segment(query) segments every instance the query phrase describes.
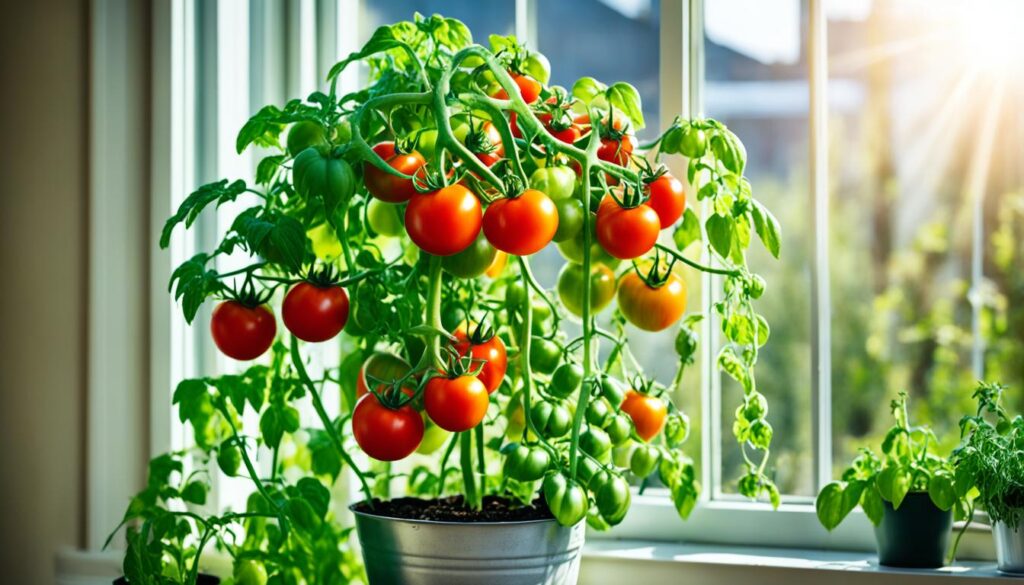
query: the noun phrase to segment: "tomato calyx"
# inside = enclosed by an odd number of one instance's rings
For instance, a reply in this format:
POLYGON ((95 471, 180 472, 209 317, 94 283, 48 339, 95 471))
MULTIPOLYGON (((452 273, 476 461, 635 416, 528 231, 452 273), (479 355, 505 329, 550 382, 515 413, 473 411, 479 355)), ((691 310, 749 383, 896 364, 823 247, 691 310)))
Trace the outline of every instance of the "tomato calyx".
POLYGON ((641 168, 640 169, 639 177, 642 185, 648 186, 655 182, 660 178, 668 174, 669 170, 664 164, 660 164, 656 167, 653 167, 647 159, 641 157, 637 160, 641 168))
POLYGON ((660 252, 656 247, 654 260, 646 272, 643 272, 640 265, 634 260, 632 266, 636 273, 647 286, 653 289, 660 288, 669 282, 676 260, 675 256, 670 256, 667 265, 662 260, 660 252), (662 264, 665 264, 665 269, 661 270, 662 264))
POLYGON ((640 395, 655 398, 660 398, 664 391, 664 387, 652 379, 645 379, 642 375, 638 374, 632 378, 631 384, 633 392, 640 395))
POLYGON ((488 324, 489 319, 486 317, 480 320, 472 329, 467 336, 468 342, 472 345, 480 345, 488 342, 496 336, 496 330, 488 324))
POLYGON ((378 378, 368 373, 364 373, 369 386, 368 393, 375 396, 381 405, 391 410, 399 410, 417 398, 421 391, 411 391, 409 382, 414 380, 414 373, 410 372, 399 378, 390 380, 378 378))
MULTIPOLYGON (((453 346, 447 346, 441 350, 445 355, 446 366, 437 369, 439 370, 430 377, 440 377, 453 380, 463 376, 479 376, 487 360, 475 359, 468 350, 465 355, 460 355, 459 351, 453 346)), ((471 341, 470 344, 476 344, 471 341)))
POLYGON ((221 283, 221 285, 226 292, 223 299, 234 301, 247 308, 252 309, 265 304, 270 300, 274 292, 274 288, 270 288, 257 291, 253 280, 253 276, 252 272, 247 272, 246 277, 241 287, 237 288, 221 283))
POLYGON ((326 265, 317 270, 315 266, 311 266, 306 275, 304 280, 310 284, 319 288, 327 288, 339 286, 340 274, 333 265, 326 265))
POLYGON ((609 190, 608 194, 615 203, 623 209, 633 209, 645 203, 646 197, 642 189, 636 187, 632 187, 628 185, 624 185, 620 191, 613 190, 609 190))

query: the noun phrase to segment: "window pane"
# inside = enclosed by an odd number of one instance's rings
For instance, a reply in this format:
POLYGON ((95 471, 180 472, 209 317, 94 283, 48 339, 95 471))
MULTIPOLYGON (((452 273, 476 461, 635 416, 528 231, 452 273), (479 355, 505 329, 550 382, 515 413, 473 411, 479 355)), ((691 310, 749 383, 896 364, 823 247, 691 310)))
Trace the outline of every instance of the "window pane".
POLYGON ((375 29, 382 25, 411 20, 416 12, 428 16, 436 14, 459 19, 469 27, 475 42, 488 47, 488 38, 490 34, 506 35, 513 34, 515 21, 515 0, 492 0, 485 3, 478 0, 389 0, 385 2, 364 2, 361 16, 360 37, 367 40, 375 29))
POLYGON ((831 170, 831 270, 834 317, 832 327, 834 467, 838 473, 860 445, 875 444, 891 423, 887 405, 896 391, 907 390, 917 423, 931 423, 948 447, 956 441, 959 417, 972 410, 971 395, 976 374, 972 369, 972 249, 984 246, 984 277, 977 297, 984 303, 983 338, 988 345, 986 375, 1014 385, 1018 397, 1024 375, 1019 365, 1024 350, 1019 307, 1024 284, 1017 275, 1021 252, 1022 204, 1021 154, 1024 150, 1024 122, 1016 106, 1024 97, 1024 47, 1017 32, 999 29, 1024 18, 1024 7, 1015 2, 992 2, 899 0, 838 5, 829 12, 831 170), (979 193, 985 197, 982 230, 975 232, 975 197, 979 193))
POLYGON ((571 89, 573 82, 587 75, 608 84, 618 81, 629 82, 637 88, 641 96, 647 128, 637 134, 643 138, 656 137, 659 132, 659 13, 657 0, 561 0, 557 2, 539 3, 537 20, 539 50, 547 56, 552 64, 552 83, 571 89))
MULTIPOLYGON (((780 260, 775 260, 759 245, 752 246, 748 263, 768 281, 768 289, 756 306, 771 325, 771 339, 761 351, 756 369, 758 388, 770 402, 769 421, 775 427, 769 471, 783 494, 813 496, 813 459, 811 442, 810 287, 811 245, 808 161, 808 97, 806 40, 806 3, 799 0, 707 0, 705 8, 705 64, 704 113, 725 123, 746 144, 748 155, 747 172, 756 196, 775 212, 783 228, 783 252, 780 260)), ((722 493, 736 493, 736 479, 743 471, 743 455, 731 433, 735 407, 742 402, 742 389, 728 377, 722 377, 721 461, 722 493)))

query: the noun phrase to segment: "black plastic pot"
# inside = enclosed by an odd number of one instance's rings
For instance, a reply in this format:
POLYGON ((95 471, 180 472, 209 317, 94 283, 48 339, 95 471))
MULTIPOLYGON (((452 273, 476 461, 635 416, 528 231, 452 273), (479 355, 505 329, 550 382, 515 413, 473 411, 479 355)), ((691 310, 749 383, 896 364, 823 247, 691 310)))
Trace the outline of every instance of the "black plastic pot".
MULTIPOLYGON (((211 575, 199 574, 197 577, 196 585, 219 585, 220 579, 211 575)), ((113 585, 129 585, 129 583, 124 576, 113 581, 113 585)))
POLYGON ((888 502, 884 502, 884 511, 881 523, 875 529, 880 565, 907 568, 935 568, 944 566, 945 555, 949 545, 952 527, 952 511, 943 511, 934 505, 927 493, 915 492, 907 495, 897 510, 888 502))

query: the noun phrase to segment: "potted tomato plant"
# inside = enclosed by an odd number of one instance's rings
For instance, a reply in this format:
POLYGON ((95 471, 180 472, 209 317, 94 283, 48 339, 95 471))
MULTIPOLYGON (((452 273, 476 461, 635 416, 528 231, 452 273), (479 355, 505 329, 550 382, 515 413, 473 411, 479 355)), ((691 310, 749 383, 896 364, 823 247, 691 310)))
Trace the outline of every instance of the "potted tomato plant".
POLYGON ((755 234, 775 257, 780 247, 779 225, 743 176, 746 153, 738 138, 717 120, 676 120, 650 143, 640 144, 634 134, 645 125, 639 95, 631 85, 581 78, 569 89, 549 84, 548 60, 509 37, 491 36, 489 49, 473 43, 469 30, 457 19, 416 16, 414 20, 379 28, 363 48, 337 64, 328 74, 329 90, 258 111, 239 132, 237 148, 263 147, 254 183, 222 180, 198 188, 167 223, 160 240, 165 248, 179 224, 188 229, 205 208, 245 198, 222 241, 176 268, 170 285, 190 323, 204 301, 217 300, 211 319, 212 340, 225 355, 244 362, 270 353, 270 366, 254 365, 243 374, 183 381, 174 398, 197 438, 200 463, 227 459, 237 475, 240 460, 255 490, 242 520, 264 531, 252 543, 245 525, 240 543, 220 528, 240 519, 219 520, 213 538, 236 559, 257 559, 270 579, 307 579, 318 570, 347 567, 336 508, 327 491, 344 467, 355 476, 363 499, 351 506, 371 584, 406 583, 575 583, 585 525, 604 530, 622 521, 630 506, 631 483, 661 482, 685 519, 699 500, 700 484, 684 450, 690 423, 666 396, 696 355, 698 314, 686 316, 685 270, 720 276, 725 294, 714 307, 726 338, 716 363, 744 389, 734 430, 748 457, 739 493, 778 504, 779 494, 765 470, 773 431, 753 374, 759 350, 768 340, 768 323, 753 308, 766 283, 747 267, 746 254, 755 234), (678 372, 670 388, 645 376, 630 349, 629 327, 675 335, 678 372), (533 276, 530 257, 554 242, 566 260, 554 290, 546 290, 533 276), (369 66, 368 82, 359 91, 338 95, 337 76, 358 61, 369 66), (309 351, 340 335, 340 363, 311 366, 309 351), (670 174, 661 159, 678 154, 687 158, 686 181, 670 174), (229 255, 246 257, 239 269, 219 272, 216 260, 229 255), (697 242, 716 266, 693 260, 697 242), (704 219, 686 203, 690 194, 707 210, 704 219), (258 429, 241 424, 249 412, 259 419, 258 429), (256 467, 253 455, 269 455, 269 467, 256 467), (567 320, 577 321, 580 334, 569 337, 567 320), (270 307, 280 302, 281 329, 270 307), (317 553, 323 545, 333 552, 325 562, 317 553), (322 397, 336 392, 338 407, 322 397))
MULTIPOLYGON (((969 500, 954 489, 954 471, 951 461, 934 453, 938 440, 928 426, 910 426, 906 394, 901 392, 898 398, 891 402, 891 410, 896 422, 888 431, 881 445, 882 458, 869 449, 862 449, 860 454, 842 475, 842 480, 826 485, 817 496, 816 509, 819 520, 826 529, 833 530, 859 504, 874 526, 880 565, 913 568, 943 567, 949 546, 953 517, 963 519, 969 516, 969 500)), ((949 553, 950 560, 955 557, 955 545, 949 553)))
POLYGON ((961 445, 954 451, 953 460, 956 470, 956 492, 965 497, 976 495, 971 507, 972 517, 975 504, 979 505, 988 515, 993 524, 999 572, 1018 576, 1024 575, 1024 529, 1021 524, 1024 517, 1024 459, 1020 456, 1024 444, 1024 419, 1020 416, 1011 418, 1002 402, 1005 387, 997 383, 980 383, 974 394, 978 407, 974 415, 965 416, 960 422, 962 438, 961 445))

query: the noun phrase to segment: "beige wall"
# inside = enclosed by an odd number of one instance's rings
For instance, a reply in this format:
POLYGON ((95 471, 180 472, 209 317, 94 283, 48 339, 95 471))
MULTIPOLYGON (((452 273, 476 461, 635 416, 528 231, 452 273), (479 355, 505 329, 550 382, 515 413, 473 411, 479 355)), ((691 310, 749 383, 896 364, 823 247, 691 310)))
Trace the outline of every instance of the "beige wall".
POLYGON ((80 546, 83 537, 85 352, 87 249, 87 220, 88 0, 38 0, 7 3, 0 25, 0 136, 4 141, 0 154, 0 339, 0 582, 29 585, 53 583, 54 550, 63 545, 80 546))

